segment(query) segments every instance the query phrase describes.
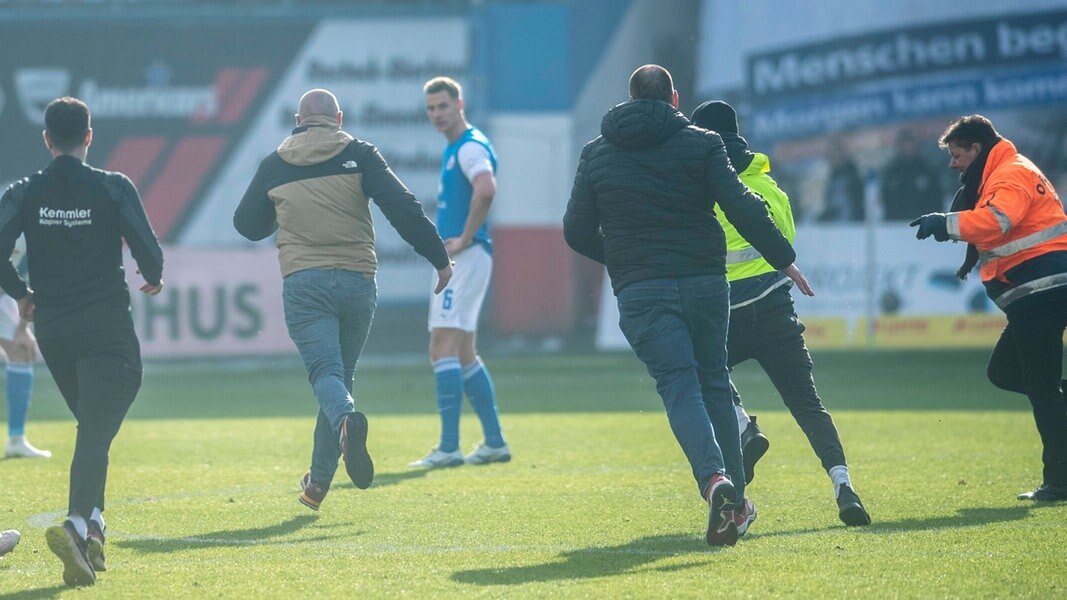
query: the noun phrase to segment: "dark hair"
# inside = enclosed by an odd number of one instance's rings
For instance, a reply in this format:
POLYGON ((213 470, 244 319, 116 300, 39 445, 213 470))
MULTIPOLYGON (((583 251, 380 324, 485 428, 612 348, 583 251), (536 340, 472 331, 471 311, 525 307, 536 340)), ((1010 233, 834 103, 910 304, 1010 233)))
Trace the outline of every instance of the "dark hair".
POLYGON ((462 87, 457 81, 448 77, 440 76, 431 79, 425 83, 423 88, 424 94, 428 95, 444 91, 448 92, 449 96, 454 99, 458 99, 462 97, 462 87))
POLYGON ((90 110, 84 101, 68 96, 55 99, 47 107, 45 111, 45 128, 54 146, 60 150, 67 151, 75 149, 83 145, 87 133, 90 127, 90 110))
POLYGON ((950 143, 963 147, 968 147, 976 143, 980 144, 984 148, 1000 137, 990 120, 981 114, 975 114, 961 117, 951 122, 939 139, 939 145, 940 149, 946 149, 950 143))
POLYGON ((662 66, 651 64, 637 68, 632 74, 629 81, 629 96, 634 99, 646 99, 657 100, 672 103, 674 91, 672 78, 669 72, 662 66))

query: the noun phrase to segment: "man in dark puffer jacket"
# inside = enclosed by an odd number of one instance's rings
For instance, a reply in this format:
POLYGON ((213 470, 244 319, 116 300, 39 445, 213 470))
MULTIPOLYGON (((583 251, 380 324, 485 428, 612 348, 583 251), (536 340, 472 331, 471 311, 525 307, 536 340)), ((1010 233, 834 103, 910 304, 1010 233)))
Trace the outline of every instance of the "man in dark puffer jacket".
POLYGON ((738 428, 733 408, 726 359, 726 338, 729 310, 729 288, 725 274, 725 237, 713 210, 717 203, 742 235, 774 266, 790 277, 804 294, 813 295, 809 284, 794 264, 795 252, 770 219, 765 205, 738 180, 718 134, 695 128, 678 109, 678 96, 669 73, 658 65, 644 65, 630 76, 630 101, 613 107, 604 117, 600 135, 583 148, 564 222, 565 241, 577 252, 606 265, 619 306, 621 329, 657 384, 673 432, 688 459, 702 497, 710 504, 706 540, 711 545, 734 545, 755 517, 755 506, 744 498, 744 479, 738 428))

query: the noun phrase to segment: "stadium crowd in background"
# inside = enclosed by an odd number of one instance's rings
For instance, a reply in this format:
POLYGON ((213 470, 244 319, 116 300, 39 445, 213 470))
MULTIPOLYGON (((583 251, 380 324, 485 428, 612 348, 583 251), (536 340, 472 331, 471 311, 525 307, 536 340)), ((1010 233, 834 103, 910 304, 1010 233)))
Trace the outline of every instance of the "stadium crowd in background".
POLYGON ((712 545, 734 545, 757 515, 754 504, 744 496, 745 482, 738 426, 731 395, 726 348, 729 303, 724 237, 712 207, 719 206, 737 228, 775 268, 782 269, 805 295, 813 292, 794 263, 794 249, 773 224, 762 201, 743 186, 730 165, 722 139, 716 133, 700 130, 678 111, 678 95, 669 72, 659 65, 645 65, 634 71, 629 80, 629 100, 610 109, 602 120, 601 135, 583 147, 564 221, 565 240, 574 251, 606 265, 618 304, 622 332, 657 384, 673 433, 690 463, 699 492, 709 507, 706 541, 712 545))
POLYGON ((42 356, 78 425, 73 459, 71 464, 68 515, 63 524, 46 529, 47 545, 64 563, 63 579, 67 585, 92 585, 97 572, 107 570, 103 554, 105 495, 110 446, 142 384, 141 352, 130 311, 130 297, 123 267, 123 240, 129 248, 145 281, 139 291, 154 296, 162 290, 163 254, 133 183, 122 174, 95 169, 84 162, 93 136, 89 106, 77 98, 63 97, 52 101, 45 110, 44 142, 54 159, 46 168, 11 185, 0 200, 0 286, 17 301, 21 317, 34 321, 42 356), (9 260, 18 237, 25 235, 29 275, 35 288, 29 289, 9 260))
MULTIPOLYGON (((720 210, 715 213, 725 234, 727 278, 730 284, 730 310, 727 343, 728 365, 730 369, 746 360, 755 359, 768 375, 830 477, 841 521, 850 526, 869 525, 870 517, 854 489, 837 428, 821 401, 812 378, 813 363, 803 335, 805 327, 796 314, 790 291, 792 281, 768 263, 737 230, 720 210)), ((767 155, 750 151, 747 141, 740 135, 737 114, 731 105, 721 101, 710 101, 700 104, 691 119, 696 126, 718 133, 723 140, 729 158, 742 183, 763 200, 774 223, 791 243, 795 237, 795 228, 789 199, 770 175, 770 162, 767 155)), ((751 483, 756 463, 768 449, 769 443, 756 423, 756 417, 747 414, 735 385, 730 382, 741 439, 746 483, 751 483)))
POLYGON ((303 360, 319 406, 310 471, 302 478, 300 502, 317 511, 330 487, 340 457, 344 458, 346 472, 358 489, 370 487, 375 470, 366 446, 369 425, 364 414, 356 410, 352 391, 357 364, 370 329, 377 301, 375 238, 369 203, 372 198, 401 236, 437 270, 436 294, 446 288, 453 271, 444 245, 417 200, 393 172, 375 146, 342 131, 343 115, 335 96, 325 89, 312 89, 300 98, 295 128, 278 148, 263 159, 233 216, 235 229, 249 240, 261 240, 278 231, 276 241, 283 280, 283 306, 288 331, 303 360))
POLYGON ((986 370, 990 380, 996 387, 1028 396, 1042 444, 1043 483, 1034 490, 1020 494, 1018 499, 1045 501, 1067 500, 1067 404, 1064 399, 1063 362, 1063 337, 1067 324, 1067 217, 1058 194, 1039 168, 1017 150, 1012 142, 1000 136, 989 119, 981 115, 969 115, 952 121, 938 142, 950 157, 950 168, 959 172, 962 184, 948 213, 929 213, 912 221, 918 240, 933 236, 936 241, 960 240, 968 243, 965 261, 956 275, 963 280, 976 265, 989 298, 1007 315, 1007 324, 994 348, 986 370))
POLYGON ((427 114, 432 124, 449 141, 443 155, 436 216, 437 228, 456 267, 456 274, 441 294, 431 296, 428 319, 430 332, 429 355, 433 367, 437 405, 441 423, 440 441, 426 456, 407 465, 413 468, 443 468, 471 464, 479 465, 510 461, 511 453, 501 431, 493 381, 476 347, 478 320, 488 288, 493 265, 488 213, 496 192, 496 156, 487 137, 466 120, 462 87, 452 78, 436 77, 424 85, 427 114), (465 457, 460 449, 459 427, 465 393, 481 423, 484 439, 465 457))

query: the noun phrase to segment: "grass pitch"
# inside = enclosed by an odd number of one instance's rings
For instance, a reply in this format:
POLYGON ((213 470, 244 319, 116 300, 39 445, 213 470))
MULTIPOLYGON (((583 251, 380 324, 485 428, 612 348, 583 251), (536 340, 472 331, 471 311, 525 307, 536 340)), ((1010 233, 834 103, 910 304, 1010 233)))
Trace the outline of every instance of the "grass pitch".
MULTIPOLYGON (((308 465, 315 407, 302 368, 289 361, 234 370, 207 365, 149 365, 141 394, 113 447, 108 492, 108 569, 94 587, 73 591, 62 586, 60 565, 44 545, 44 528, 62 519, 75 427, 45 369, 40 368, 29 430, 32 442, 56 453, 50 461, 0 460, 0 529, 21 528, 23 543, 0 562, 0 598, 103 597, 545 597, 1061 597, 1067 593, 1067 503, 1041 506, 1017 501, 1015 495, 1040 483, 1039 441, 1025 399, 997 391, 984 380, 985 352, 875 353, 817 353, 816 382, 841 432, 855 483, 875 522, 869 528, 847 529, 838 521, 830 484, 805 439, 758 367, 746 365, 735 372, 735 381, 772 444, 749 491, 760 512, 748 535, 735 548, 711 549, 702 541, 706 512, 644 368, 630 355, 487 359, 496 381, 505 432, 515 458, 510 464, 426 472, 404 467, 434 445, 438 428, 428 366, 363 366, 357 376, 357 401, 370 420, 370 449, 378 470, 373 487, 363 492, 347 481, 342 468, 318 514, 297 503, 298 481, 308 465)), ((463 422, 463 450, 481 439, 476 420, 467 407, 463 422)))

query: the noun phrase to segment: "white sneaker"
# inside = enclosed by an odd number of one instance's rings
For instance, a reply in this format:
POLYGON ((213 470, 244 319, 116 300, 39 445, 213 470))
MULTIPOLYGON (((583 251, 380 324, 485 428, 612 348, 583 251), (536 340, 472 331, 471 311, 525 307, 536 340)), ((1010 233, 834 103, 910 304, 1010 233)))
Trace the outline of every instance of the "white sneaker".
POLYGON ((5 458, 49 458, 53 455, 50 451, 37 449, 29 443, 25 436, 17 436, 9 438, 5 448, 5 458))
POLYGON ((436 446, 426 456, 421 459, 408 464, 409 468, 425 468, 430 469, 454 467, 460 466, 464 464, 464 457, 461 451, 457 450, 452 452, 442 452, 436 446))
POLYGON ((8 530, 0 532, 0 558, 14 549, 20 541, 20 532, 16 530, 8 530))
POLYGON ((483 465, 493 463, 503 463, 511 460, 511 455, 508 447, 506 444, 498 448, 493 448, 488 446, 483 443, 478 445, 473 451, 465 456, 464 460, 466 464, 477 465, 483 465))

